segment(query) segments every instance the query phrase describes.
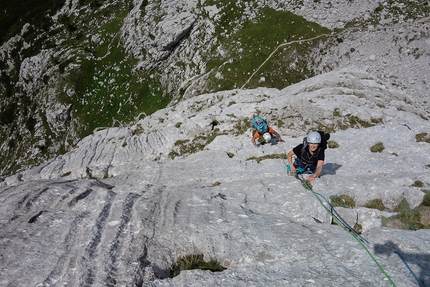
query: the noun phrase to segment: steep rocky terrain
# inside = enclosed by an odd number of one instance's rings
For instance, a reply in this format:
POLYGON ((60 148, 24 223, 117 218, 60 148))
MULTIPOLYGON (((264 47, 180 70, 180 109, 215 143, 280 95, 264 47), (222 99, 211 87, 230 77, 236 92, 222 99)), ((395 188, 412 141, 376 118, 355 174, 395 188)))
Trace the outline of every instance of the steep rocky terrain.
POLYGON ((426 287, 429 283, 429 229, 414 231, 392 229, 381 226, 381 219, 395 214, 392 210, 405 199, 413 208, 421 203, 429 184, 429 143, 416 141, 415 136, 428 130, 428 120, 409 110, 409 105, 402 100, 407 93, 391 88, 367 72, 352 68, 312 78, 282 90, 261 88, 252 90, 234 90, 198 96, 157 112, 131 127, 103 129, 81 141, 76 149, 33 169, 2 179, 0 191, 1 233, 1 249, 0 282, 4 286, 214 286, 419 286, 397 253, 410 265, 414 273, 426 287), (313 189, 326 196, 347 194, 357 202, 354 209, 337 208, 351 226, 358 224, 362 226, 362 235, 369 243, 362 243, 339 226, 331 224, 331 218, 313 194, 292 177, 287 176, 282 155, 301 141, 307 121, 317 124, 348 126, 345 130, 332 133, 332 139, 339 144, 339 148, 329 148, 322 177, 312 182, 313 189), (253 147, 250 140, 249 115, 258 111, 266 117, 282 135, 285 143, 253 147), (170 279, 170 270, 180 256, 198 253, 216 260, 226 269, 220 273, 203 270, 182 271, 179 276, 170 279), (372 199, 380 199, 386 207, 385 211, 363 207, 372 199), (383 153, 372 153, 369 147, 381 140, 385 146, 383 153), (358 128, 355 118, 367 120, 370 127, 358 128), (424 189, 412 186, 418 180, 424 183, 424 189))
POLYGON ((17 35, 4 42, 1 48, 1 144, 2 160, 0 184, 0 286, 413 286, 430 286, 429 219, 430 151, 428 84, 430 80, 428 1, 227 1, 103 1, 69 0, 56 12, 50 11, 50 25, 25 24, 17 35), (309 130, 328 130, 335 145, 328 149, 322 177, 312 182, 314 193, 286 173, 283 156, 301 141, 309 130), (263 115, 282 136, 286 143, 265 144, 255 149, 250 140, 252 115, 263 115), (363 241, 333 222, 319 194, 330 200, 336 196, 346 196, 354 201, 354 208, 335 207, 348 224, 361 229, 363 241), (182 272, 173 279, 171 271, 178 259, 189 254, 203 254, 206 261, 214 258, 225 270, 219 272, 196 269, 182 272), (405 206, 412 210, 406 219, 397 217, 405 206), (372 152, 371 147, 378 143, 383 145, 381 152, 372 152), (273 33, 252 34, 269 27, 273 33), (264 34, 277 34, 275 38, 265 38, 264 34))
MULTIPOLYGON (((0 164, 0 174, 11 174, 37 165, 57 155, 71 150, 81 138, 99 128, 126 125, 177 101, 204 93, 241 88, 267 87, 280 89, 316 75, 352 65, 367 71, 396 87, 409 90, 406 100, 418 110, 426 99, 429 79, 428 74, 429 9, 428 1, 235 1, 130 1, 69 0, 65 1, 49 1, 31 11, 32 1, 21 4, 30 10, 21 17, 29 22, 16 21, 9 32, 14 34, 0 46, 0 139, 0 150, 5 159, 0 164)), ((12 11, 4 9, 4 20, 12 11)), ((10 8, 8 1, 4 8, 10 8)))

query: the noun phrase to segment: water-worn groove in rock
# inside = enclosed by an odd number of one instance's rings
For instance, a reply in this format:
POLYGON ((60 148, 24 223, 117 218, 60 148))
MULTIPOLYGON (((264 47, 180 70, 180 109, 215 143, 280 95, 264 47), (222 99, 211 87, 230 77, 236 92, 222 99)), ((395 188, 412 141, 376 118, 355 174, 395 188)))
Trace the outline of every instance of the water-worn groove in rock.
POLYGON ((132 210, 136 201, 141 195, 135 194, 128 194, 123 204, 122 210, 121 221, 119 225, 115 236, 112 242, 108 253, 109 255, 109 262, 106 263, 109 271, 106 280, 106 284, 110 285, 111 284, 115 286, 118 269, 118 265, 121 261, 122 248, 128 249, 128 246, 124 246, 125 240, 131 235, 127 233, 128 226, 132 217, 132 210))
POLYGON ((95 225, 92 237, 87 247, 85 256, 82 261, 82 267, 84 267, 82 279, 82 284, 87 285, 93 285, 94 281, 97 274, 95 267, 96 266, 94 257, 98 247, 101 241, 103 232, 105 229, 107 220, 111 211, 112 205, 114 200, 117 194, 111 190, 108 190, 106 196, 106 202, 104 205, 95 222, 95 225))
POLYGON ((79 261, 82 255, 80 247, 79 249, 81 237, 80 239, 81 232, 83 228, 83 223, 87 220, 90 215, 90 212, 84 212, 79 214, 74 218, 69 227, 68 232, 63 241, 62 246, 63 251, 52 270, 46 278, 42 286, 54 284, 61 278, 70 284, 77 284, 76 279, 66 273, 70 270, 79 270, 79 261))
POLYGON ((69 207, 73 207, 79 200, 83 200, 84 199, 92 193, 90 192, 94 192, 93 191, 92 189, 88 189, 86 190, 82 193, 81 193, 70 201, 69 203, 69 207))
POLYGON ((36 222, 38 218, 44 211, 42 210, 43 211, 39 211, 36 215, 32 216, 28 222, 28 223, 32 223, 36 222))

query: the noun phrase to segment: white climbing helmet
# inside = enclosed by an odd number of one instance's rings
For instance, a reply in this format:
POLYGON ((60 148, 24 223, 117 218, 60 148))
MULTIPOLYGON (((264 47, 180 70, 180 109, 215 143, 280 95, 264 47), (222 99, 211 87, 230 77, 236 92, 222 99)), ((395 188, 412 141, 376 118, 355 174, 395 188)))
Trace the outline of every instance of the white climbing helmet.
POLYGON ((319 132, 312 131, 314 132, 310 132, 307 137, 307 142, 309 143, 316 144, 320 144, 321 142, 321 136, 319 132))
POLYGON ((270 141, 272 137, 270 133, 267 132, 263 134, 263 137, 266 142, 270 141))

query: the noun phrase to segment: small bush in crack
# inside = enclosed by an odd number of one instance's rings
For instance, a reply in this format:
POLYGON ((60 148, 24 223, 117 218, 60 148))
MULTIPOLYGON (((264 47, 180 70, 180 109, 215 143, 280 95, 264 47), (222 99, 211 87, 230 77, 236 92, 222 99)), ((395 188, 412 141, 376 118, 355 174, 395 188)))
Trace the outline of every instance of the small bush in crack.
POLYGON ((134 135, 140 135, 144 132, 143 128, 141 124, 137 124, 135 129, 134 131, 134 135))
POLYGON ((234 157, 234 153, 230 152, 227 152, 227 156, 228 154, 229 158, 233 158, 234 157))
POLYGON ((382 152, 385 148, 382 142, 379 142, 375 144, 370 148, 371 152, 375 153, 380 152, 382 152))
POLYGON ((178 140, 175 142, 175 146, 174 150, 169 153, 169 155, 172 159, 177 156, 196 153, 202 150, 215 139, 219 135, 223 135, 227 133, 221 132, 216 127, 212 132, 207 135, 202 134, 195 136, 193 140, 191 141, 187 139, 185 140, 178 140))
POLYGON ((209 262, 205 262, 203 254, 190 254, 181 257, 177 260, 176 264, 171 268, 171 276, 172 278, 179 275, 182 270, 192 270, 194 269, 209 270, 213 272, 217 272, 222 271, 226 269, 219 263, 214 259, 210 259, 209 262))
POLYGON ((338 148, 339 146, 339 145, 336 141, 330 140, 327 142, 328 147, 331 148, 338 148))
POLYGON ((411 185, 414 187, 423 187, 424 185, 424 183, 422 181, 418 180, 417 180, 411 185))
POLYGON ((353 228, 358 234, 362 234, 362 225, 358 223, 356 223, 353 228))
POLYGON ((416 140, 416 142, 425 142, 430 143, 430 135, 428 133, 424 132, 419 134, 418 134, 415 136, 416 140))

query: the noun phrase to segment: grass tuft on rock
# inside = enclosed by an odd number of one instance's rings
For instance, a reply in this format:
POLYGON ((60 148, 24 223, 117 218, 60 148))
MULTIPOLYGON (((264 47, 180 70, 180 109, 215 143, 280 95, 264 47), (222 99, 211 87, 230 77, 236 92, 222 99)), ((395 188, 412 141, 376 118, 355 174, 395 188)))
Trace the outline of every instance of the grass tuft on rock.
POLYGON ((375 153, 382 152, 385 148, 383 143, 381 142, 379 142, 375 144, 370 148, 371 152, 375 153))
POLYGON ((207 263, 204 259, 204 254, 189 254, 184 256, 180 257, 171 269, 171 276, 172 278, 179 275, 181 271, 186 270, 200 269, 203 270, 209 270, 213 272, 218 272, 222 271, 226 269, 218 262, 214 259, 210 259, 207 263))
POLYGON ((430 143, 430 135, 428 133, 424 132, 422 133, 416 134, 415 138, 416 140, 416 142, 425 142, 430 143))
POLYGON ((364 206, 365 207, 373 209, 377 209, 381 211, 384 211, 386 209, 382 201, 382 199, 373 199, 366 203, 364 206))
POLYGON ((355 208, 355 203, 354 199, 351 196, 344 194, 341 195, 334 195, 330 196, 331 205, 334 207, 355 208))
POLYGON ((257 157, 254 156, 246 159, 247 160, 254 160, 258 163, 259 163, 263 160, 268 159, 281 159, 285 158, 285 156, 282 152, 282 154, 273 154, 257 157))
POLYGON ((422 181, 418 180, 417 180, 411 185, 414 187, 423 187, 424 185, 424 183, 422 181))
POLYGON ((335 141, 331 140, 330 139, 327 143, 328 147, 331 148, 339 148, 340 145, 335 141))
POLYGON ((382 226, 391 227, 391 228, 411 230, 426 229, 430 229, 430 190, 424 190, 425 194, 422 203, 418 207, 411 209, 409 204, 405 198, 400 203, 394 210, 397 214, 393 216, 386 218, 382 218, 382 226))

